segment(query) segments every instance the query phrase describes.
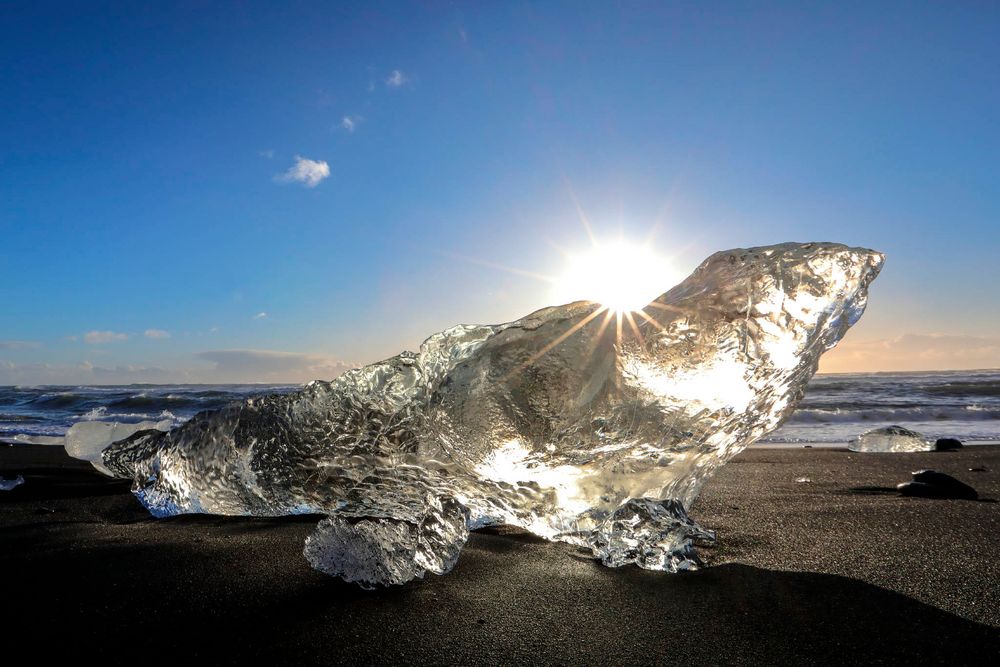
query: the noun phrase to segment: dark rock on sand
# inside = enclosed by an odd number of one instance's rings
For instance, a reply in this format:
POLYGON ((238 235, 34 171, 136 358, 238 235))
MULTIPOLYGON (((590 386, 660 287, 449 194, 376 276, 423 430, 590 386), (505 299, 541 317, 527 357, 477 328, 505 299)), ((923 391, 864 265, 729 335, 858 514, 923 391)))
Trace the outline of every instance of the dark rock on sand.
POLYGON ((900 484, 896 487, 904 496, 917 496, 931 498, 966 499, 974 500, 979 498, 976 490, 951 476, 934 470, 921 470, 912 473, 913 481, 900 484))
POLYGON ((941 438, 936 441, 935 448, 936 451, 950 451, 957 450, 963 447, 963 443, 959 440, 954 438, 941 438))

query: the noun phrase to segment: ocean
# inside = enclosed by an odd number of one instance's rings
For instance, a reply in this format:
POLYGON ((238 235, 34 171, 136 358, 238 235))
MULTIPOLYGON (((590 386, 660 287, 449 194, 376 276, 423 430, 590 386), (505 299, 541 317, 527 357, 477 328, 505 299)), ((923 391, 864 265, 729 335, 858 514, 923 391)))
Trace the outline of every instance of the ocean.
MULTIPOLYGON (((967 442, 1000 441, 1000 370, 972 371, 817 375, 811 382, 797 410, 781 428, 761 440, 761 444, 845 443, 869 428, 897 424, 916 430, 931 438, 954 437, 967 442)), ((169 420, 177 426, 202 410, 209 410, 254 395, 295 391, 298 385, 131 385, 123 386, 76 386, 0 387, 0 441, 45 443, 47 439, 61 436, 73 424, 81 420, 131 422, 169 420)))
POLYGON ((1000 441, 1000 370, 836 374, 814 376, 795 412, 783 426, 761 441, 776 443, 844 443, 871 428, 897 424, 922 433, 929 438, 954 437, 966 442, 1000 441))

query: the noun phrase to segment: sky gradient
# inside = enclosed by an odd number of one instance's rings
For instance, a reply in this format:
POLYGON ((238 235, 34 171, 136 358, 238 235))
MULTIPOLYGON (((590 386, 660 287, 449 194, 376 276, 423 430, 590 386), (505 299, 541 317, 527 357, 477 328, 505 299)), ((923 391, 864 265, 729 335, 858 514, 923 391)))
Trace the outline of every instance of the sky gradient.
POLYGON ((667 260, 662 291, 717 249, 791 241, 827 240, 872 247, 888 254, 864 319, 820 367, 827 372, 1000 367, 1000 67, 1000 6, 994 3, 716 3, 490 3, 483 6, 458 3, 32 3, 0 4, 0 264, 0 384, 165 382, 306 381, 415 348, 425 336, 459 322, 490 323, 512 320, 552 301, 552 287, 537 278, 562 272, 565 252, 587 247, 580 209, 599 238, 644 241, 667 260))

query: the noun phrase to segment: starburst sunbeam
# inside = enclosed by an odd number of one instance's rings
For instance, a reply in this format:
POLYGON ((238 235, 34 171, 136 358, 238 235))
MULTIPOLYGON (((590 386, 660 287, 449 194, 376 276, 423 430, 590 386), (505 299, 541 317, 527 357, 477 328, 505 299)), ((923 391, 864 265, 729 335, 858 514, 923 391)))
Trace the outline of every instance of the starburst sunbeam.
POLYGON ((510 371, 504 376, 503 381, 507 381, 526 367, 532 364, 562 342, 581 329, 596 317, 607 310, 603 305, 583 319, 536 352, 523 363, 519 365, 510 371))

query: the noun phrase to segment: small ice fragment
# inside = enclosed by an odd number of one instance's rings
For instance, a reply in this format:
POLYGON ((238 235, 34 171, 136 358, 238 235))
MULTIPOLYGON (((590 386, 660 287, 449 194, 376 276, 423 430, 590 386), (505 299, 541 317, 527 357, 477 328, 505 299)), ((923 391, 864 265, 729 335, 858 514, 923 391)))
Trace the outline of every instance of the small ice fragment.
POLYGON ((795 480, 796 483, 812 483, 812 479, 808 477, 800 477, 796 479, 795 480))
POLYGON ((131 424, 114 422, 82 421, 70 427, 65 436, 64 442, 65 450, 69 456, 90 462, 97 470, 108 475, 112 474, 103 464, 102 451, 111 444, 125 439, 141 431, 148 430, 168 431, 173 423, 169 418, 158 422, 146 421, 131 424))
POLYGON ((877 453, 898 452, 915 452, 932 451, 935 444, 930 442, 921 433, 896 425, 886 427, 869 430, 848 443, 848 449, 857 452, 873 452, 877 453))
POLYGON ((25 482, 23 476, 19 475, 14 479, 7 479, 0 476, 0 491, 10 491, 17 487, 25 482))

